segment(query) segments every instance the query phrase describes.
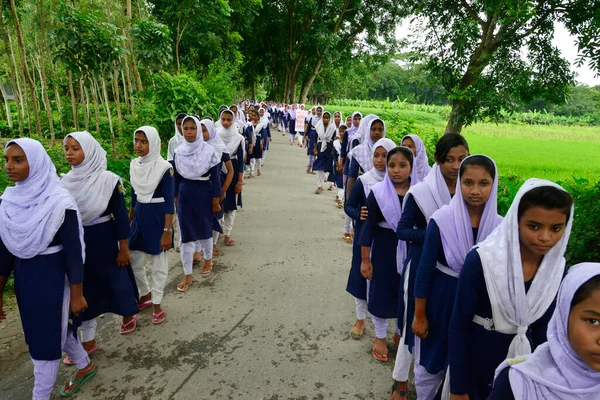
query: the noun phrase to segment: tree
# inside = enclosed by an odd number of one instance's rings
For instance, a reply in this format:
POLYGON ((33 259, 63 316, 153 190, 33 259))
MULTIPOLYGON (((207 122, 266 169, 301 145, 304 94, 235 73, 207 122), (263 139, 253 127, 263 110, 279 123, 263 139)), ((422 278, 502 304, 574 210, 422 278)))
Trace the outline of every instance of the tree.
POLYGON ((448 0, 423 0, 406 3, 406 11, 415 16, 416 28, 424 33, 424 37, 417 47, 425 66, 436 78, 445 89, 452 102, 452 110, 445 132, 460 132, 463 126, 485 118, 497 119, 502 109, 513 110, 520 104, 538 98, 544 98, 557 103, 564 102, 569 87, 574 81, 569 63, 561 57, 559 50, 552 45, 555 20, 565 17, 565 9, 571 1, 565 0, 499 0, 495 1, 473 0, 452 1, 448 0))

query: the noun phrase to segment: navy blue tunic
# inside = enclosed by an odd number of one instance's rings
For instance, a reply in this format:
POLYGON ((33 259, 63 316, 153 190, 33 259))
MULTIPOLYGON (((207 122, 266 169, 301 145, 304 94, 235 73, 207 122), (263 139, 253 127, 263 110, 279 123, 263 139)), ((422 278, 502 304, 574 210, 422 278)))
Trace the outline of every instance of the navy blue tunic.
POLYGON ((251 155, 249 152, 249 146, 252 142, 252 128, 250 127, 246 127, 243 131, 242 136, 244 136, 244 147, 246 155, 247 155, 244 164, 249 166, 251 155))
MULTIPOLYGON (((266 135, 266 129, 262 128, 259 132, 257 132, 254 138, 254 143, 253 150, 249 158, 257 159, 262 158, 263 151, 261 149, 262 136, 266 135)), ((246 128, 247 132, 247 137, 252 138, 253 134, 253 130, 254 126, 251 124, 246 128)))
POLYGON ((344 207, 345 213, 354 220, 355 226, 355 233, 352 249, 352 259, 346 291, 355 297, 362 300, 367 300, 367 280, 361 275, 360 268, 362 259, 361 252, 361 247, 359 242, 361 230, 364 222, 360 220, 360 214, 362 206, 366 206, 366 197, 362 181, 359 178, 352 188, 350 195, 346 200, 344 207))
MULTIPOLYGON (((449 332, 449 360, 451 372, 451 392, 455 394, 469 394, 471 400, 485 400, 490 393, 496 368, 505 360, 511 342, 515 335, 489 331, 472 321, 475 314, 483 318, 492 318, 492 311, 480 258, 476 250, 472 250, 467 256, 459 278, 451 324, 449 332)), ((541 318, 530 325, 527 334, 533 349, 547 341, 546 334, 548 323, 555 309, 555 300, 541 318)), ((524 282, 526 291, 528 291, 532 281, 524 282)))
POLYGON ((211 238, 213 230, 222 231, 212 207, 213 202, 213 198, 221 197, 220 169, 219 164, 212 167, 203 177, 210 178, 206 180, 189 180, 182 177, 177 170, 177 155, 175 155, 175 192, 178 199, 177 210, 180 228, 182 243, 186 243, 211 238))
MULTIPOLYGON (((422 255, 416 275, 414 297, 427 299, 426 315, 429 326, 428 338, 421 340, 420 351, 420 364, 431 374, 435 374, 445 369, 447 365, 448 351, 448 333, 453 307, 458 279, 440 271, 436 266, 437 262, 447 266, 439 228, 435 220, 431 220, 427 226, 422 255)), ((473 232, 475 238, 477 231, 474 227, 473 232)))
MULTIPOLYGON (((221 162, 217 165, 218 169, 220 172, 220 180, 221 184, 224 184, 227 174, 227 173, 222 171, 225 169, 226 172, 226 167, 225 166, 226 162, 231 161, 231 159, 229 153, 223 153, 221 158, 221 162)), ((225 200, 224 200, 220 202, 221 211, 215 213, 217 220, 219 220, 223 218, 224 210, 224 204, 225 200)), ((234 174, 235 176, 235 172, 234 170, 234 174)), ((233 180, 232 183, 233 185, 233 180)))
POLYGON ((65 275, 70 284, 78 284, 83 282, 84 272, 81 243, 79 236, 79 223, 76 210, 66 210, 64 222, 58 230, 49 247, 63 245, 63 250, 49 255, 39 255, 30 259, 21 259, 12 255, 0 239, 0 276, 8 277, 14 268, 15 292, 20 313, 25 340, 29 347, 30 354, 33 359, 51 361, 60 359, 62 354, 61 338, 62 330, 62 312, 65 281, 65 275))
POLYGON ((236 153, 231 156, 231 160, 234 172, 232 181, 226 193, 226 197, 223 204, 222 208, 224 212, 227 212, 237 210, 237 206, 242 206, 242 193, 236 194, 235 192, 235 188, 239 180, 239 174, 244 172, 244 164, 243 159, 244 151, 241 143, 236 153))
POLYGON ((270 141, 269 139, 271 138, 270 124, 267 124, 266 128, 262 128, 265 132, 262 137, 264 146, 264 150, 268 150, 270 141))
POLYGON ((349 160, 349 165, 347 173, 348 178, 354 178, 354 179, 358 178, 358 176, 362 175, 364 172, 357 161, 353 158, 351 158, 350 162, 349 160))
POLYGON ((310 126, 307 134, 308 136, 308 140, 307 155, 309 156, 313 155, 314 157, 314 150, 315 144, 317 140, 318 135, 314 127, 310 126))
POLYGON ((336 151, 334 146, 334 151, 333 149, 334 154, 332 162, 332 174, 328 177, 328 181, 333 182, 335 183, 337 188, 343 188, 343 174, 339 172, 337 168, 339 160, 340 154, 336 151))
POLYGON ((116 260, 119 249, 118 241, 128 239, 129 233, 129 220, 120 182, 115 188, 106 209, 102 216, 112 215, 112 220, 100 224, 84 227, 84 234, 86 258, 84 269, 84 278, 83 293, 88 305, 87 310, 81 313, 81 320, 86 321, 105 313, 113 313, 123 316, 132 316, 138 313, 138 303, 139 295, 134 275, 130 265, 123 268, 118 267, 116 260))
POLYGON ((170 214, 174 214, 174 185, 173 170, 168 170, 164 174, 153 195, 153 198, 163 198, 164 202, 154 203, 139 203, 134 189, 132 189, 132 194, 131 205, 134 210, 134 217, 131 223, 129 241, 130 250, 136 250, 144 252, 151 255, 159 255, 162 251, 160 243, 164 232, 165 222, 165 215, 170 214))
POLYGON ((322 171, 331 173, 333 169, 333 141, 327 142, 325 151, 321 151, 321 144, 317 142, 317 147, 319 151, 317 158, 313 166, 313 171, 322 171))
MULTIPOLYGON (((398 290, 400 282, 400 276, 397 271, 396 256, 398 241, 395 230, 381 227, 379 223, 386 221, 377 202, 373 192, 371 192, 367 199, 368 218, 362 228, 360 240, 360 246, 371 247, 371 260, 373 267, 372 279, 369 286, 368 311, 373 315, 380 318, 397 318, 398 290)), ((402 202, 404 196, 398 196, 398 202, 402 202)))
MULTIPOLYGON (((418 266, 421 258, 427 225, 426 219, 417 204, 413 196, 410 193, 405 199, 401 218, 396 231, 398 240, 404 240, 407 244, 407 256, 403 270, 402 282, 406 280, 405 274, 408 263, 411 262, 411 267, 408 278, 408 289, 406 309, 406 333, 405 344, 409 346, 411 352, 414 344, 414 335, 412 331, 412 322, 414 318, 415 304, 414 293, 414 289, 418 266)), ((402 332, 404 328, 405 311, 404 296, 404 285, 400 284, 399 291, 398 322, 398 329, 402 332)))
POLYGON ((515 400, 514 394, 512 390, 511 384, 509 379, 509 375, 510 367, 507 367, 499 373, 493 384, 493 388, 490 394, 487 398, 487 400, 515 400))

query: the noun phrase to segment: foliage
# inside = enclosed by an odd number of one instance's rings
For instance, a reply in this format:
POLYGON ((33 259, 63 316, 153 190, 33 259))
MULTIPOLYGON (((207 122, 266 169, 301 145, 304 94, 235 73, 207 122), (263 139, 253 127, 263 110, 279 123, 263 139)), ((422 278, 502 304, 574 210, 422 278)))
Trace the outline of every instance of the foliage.
POLYGON ((158 72, 169 65, 173 61, 172 52, 172 40, 168 26, 151 20, 139 20, 134 22, 130 30, 133 39, 135 43, 135 54, 139 66, 146 69, 150 72, 158 72))

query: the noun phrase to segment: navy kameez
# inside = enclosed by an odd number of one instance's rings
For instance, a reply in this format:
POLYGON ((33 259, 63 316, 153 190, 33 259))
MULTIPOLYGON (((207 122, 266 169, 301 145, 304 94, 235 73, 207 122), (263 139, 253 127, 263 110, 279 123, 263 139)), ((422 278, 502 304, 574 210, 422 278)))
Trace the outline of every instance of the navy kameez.
POLYGON ((362 259, 361 252, 361 247, 359 243, 360 233, 364 222, 360 218, 361 208, 366 205, 366 200, 365 190, 362 181, 359 179, 354 185, 348 198, 346 199, 344 207, 345 213, 354 220, 356 234, 354 237, 352 248, 352 261, 347 284, 346 291, 356 298, 367 301, 367 281, 362 275, 360 269, 362 259))

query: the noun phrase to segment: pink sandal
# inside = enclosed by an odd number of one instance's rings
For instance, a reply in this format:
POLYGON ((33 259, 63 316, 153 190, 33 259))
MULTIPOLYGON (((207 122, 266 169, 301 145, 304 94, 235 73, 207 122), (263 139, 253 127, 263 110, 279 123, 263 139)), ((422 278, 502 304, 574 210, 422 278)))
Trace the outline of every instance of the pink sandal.
POLYGON ((160 324, 164 322, 166 318, 164 310, 157 314, 153 312, 152 323, 156 325, 160 324))
POLYGON ((121 324, 120 334, 127 334, 131 333, 135 331, 137 326, 137 315, 134 315, 132 319, 127 323, 125 325, 122 321, 121 324), (126 328, 131 325, 132 324, 133 324, 133 328, 131 329, 126 328))
POLYGON ((141 311, 151 306, 152 304, 152 300, 149 300, 142 303, 140 303, 138 307, 139 311, 141 311))

